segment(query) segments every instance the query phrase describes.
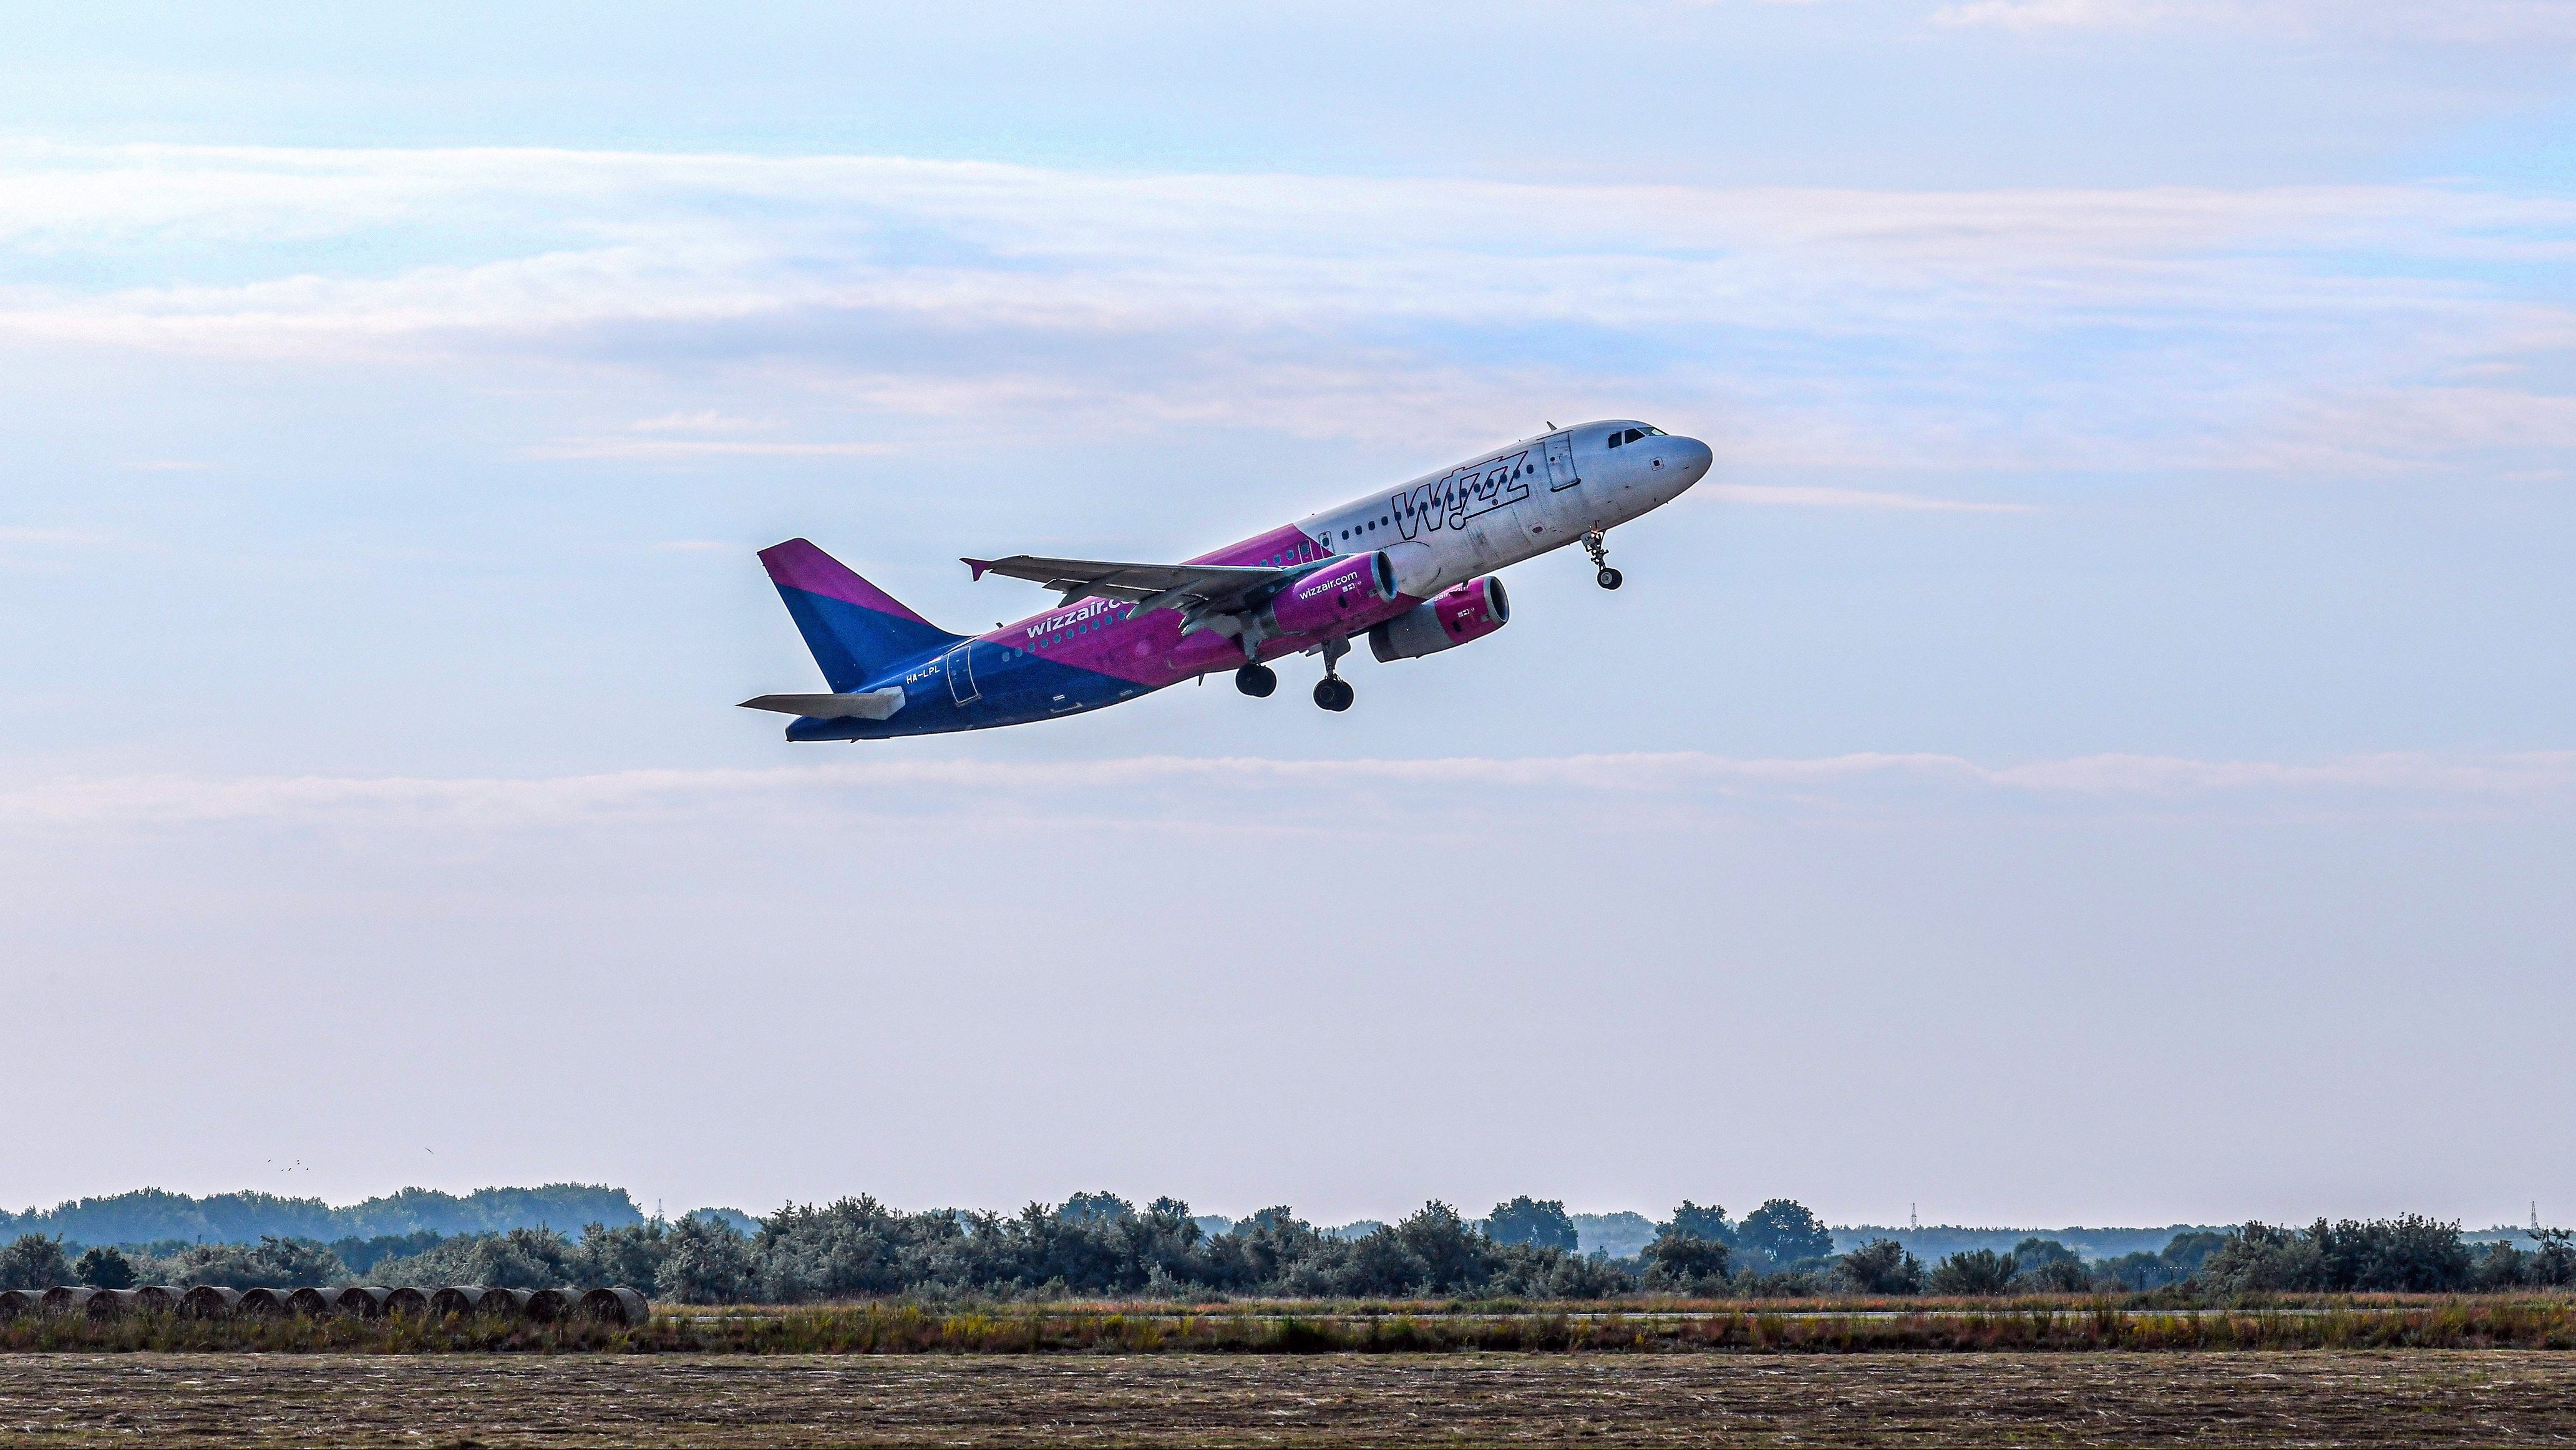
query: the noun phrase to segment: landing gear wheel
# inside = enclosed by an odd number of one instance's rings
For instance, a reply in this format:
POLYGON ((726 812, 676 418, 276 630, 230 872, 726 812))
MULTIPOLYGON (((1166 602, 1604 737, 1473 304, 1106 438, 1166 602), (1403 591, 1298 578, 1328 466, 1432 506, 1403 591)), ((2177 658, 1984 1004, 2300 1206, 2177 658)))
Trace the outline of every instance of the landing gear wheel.
POLYGON ((1265 665, 1249 664, 1240 668, 1235 674, 1236 687, 1245 695, 1257 698, 1269 697, 1277 688, 1277 675, 1265 665))
POLYGON ((1355 689, 1337 676, 1318 681, 1313 696, 1316 704, 1327 711, 1340 712, 1349 709, 1355 699, 1355 689))
POLYGON ((1624 578, 1619 570, 1604 565, 1597 573, 1596 579, 1600 587, 1606 590, 1615 590, 1621 587, 1624 578))

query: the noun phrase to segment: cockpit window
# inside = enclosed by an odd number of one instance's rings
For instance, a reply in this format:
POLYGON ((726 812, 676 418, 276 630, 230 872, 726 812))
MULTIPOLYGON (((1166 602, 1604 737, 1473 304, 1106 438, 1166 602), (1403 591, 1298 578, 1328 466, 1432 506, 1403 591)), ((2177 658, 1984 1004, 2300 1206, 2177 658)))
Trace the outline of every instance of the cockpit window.
POLYGON ((1625 432, 1611 435, 1606 446, 1616 448, 1624 445, 1628 440, 1628 436, 1625 432))
POLYGON ((1638 441, 1652 432, 1660 437, 1658 430, 1648 429, 1630 428, 1611 437, 1608 446, 1615 447, 1638 441))

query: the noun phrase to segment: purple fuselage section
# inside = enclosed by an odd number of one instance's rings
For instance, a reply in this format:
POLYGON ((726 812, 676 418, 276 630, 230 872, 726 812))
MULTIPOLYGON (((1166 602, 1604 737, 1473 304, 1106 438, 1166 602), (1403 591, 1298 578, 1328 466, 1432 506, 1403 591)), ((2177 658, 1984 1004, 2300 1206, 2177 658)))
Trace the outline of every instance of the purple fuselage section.
MULTIPOLYGON (((1218 670, 1234 670, 1248 661, 1239 639, 1209 628, 1187 633, 1182 613, 1168 608, 1141 613, 1125 600, 1090 598, 1038 614, 909 661, 870 685, 905 689, 905 708, 883 721, 798 719, 788 738, 806 740, 875 738, 995 727, 1099 708, 1218 670)), ((1330 608, 1305 600, 1306 614, 1290 611, 1290 618, 1328 619, 1326 632, 1281 632, 1258 641, 1252 656, 1265 661, 1313 649, 1330 637, 1349 637, 1423 602, 1398 590, 1352 590, 1338 596, 1347 607, 1330 608)), ((1287 567, 1335 557, 1333 546, 1291 525, 1186 560, 1193 564, 1287 567)))

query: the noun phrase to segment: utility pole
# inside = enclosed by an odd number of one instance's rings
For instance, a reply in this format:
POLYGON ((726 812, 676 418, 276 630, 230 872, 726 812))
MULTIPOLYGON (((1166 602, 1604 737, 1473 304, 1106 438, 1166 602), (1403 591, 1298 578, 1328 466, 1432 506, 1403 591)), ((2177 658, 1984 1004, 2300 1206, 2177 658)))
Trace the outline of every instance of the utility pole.
POLYGON ((1909 1201, 1909 1231, 1919 1231, 1918 1203, 1909 1201))

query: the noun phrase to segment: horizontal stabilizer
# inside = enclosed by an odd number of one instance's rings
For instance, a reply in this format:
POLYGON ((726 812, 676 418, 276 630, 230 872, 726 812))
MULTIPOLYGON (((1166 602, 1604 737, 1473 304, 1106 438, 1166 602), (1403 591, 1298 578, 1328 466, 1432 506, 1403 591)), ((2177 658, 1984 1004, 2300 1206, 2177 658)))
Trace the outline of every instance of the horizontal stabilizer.
POLYGON ((890 687, 864 693, 848 694, 769 694, 742 702, 741 707, 823 719, 856 718, 878 721, 888 719, 903 707, 906 695, 900 687, 890 687))

